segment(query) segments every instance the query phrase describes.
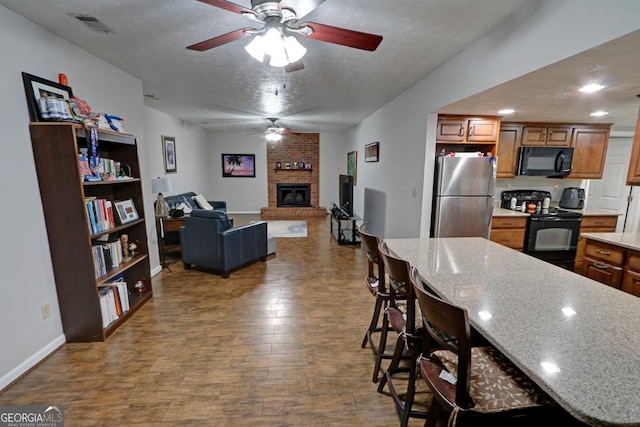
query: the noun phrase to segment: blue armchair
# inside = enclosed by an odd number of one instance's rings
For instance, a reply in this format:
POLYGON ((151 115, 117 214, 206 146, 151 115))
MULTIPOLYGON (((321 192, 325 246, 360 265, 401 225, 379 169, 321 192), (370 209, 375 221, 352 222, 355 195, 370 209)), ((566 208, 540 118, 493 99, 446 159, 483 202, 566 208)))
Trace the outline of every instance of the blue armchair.
POLYGON ((191 212, 190 216, 185 217, 185 225, 180 230, 182 260, 186 269, 190 269, 192 264, 202 267, 220 271, 224 278, 228 278, 231 270, 257 260, 266 261, 267 255, 267 224, 264 220, 233 228, 231 222, 225 213, 221 211, 196 209, 191 212))

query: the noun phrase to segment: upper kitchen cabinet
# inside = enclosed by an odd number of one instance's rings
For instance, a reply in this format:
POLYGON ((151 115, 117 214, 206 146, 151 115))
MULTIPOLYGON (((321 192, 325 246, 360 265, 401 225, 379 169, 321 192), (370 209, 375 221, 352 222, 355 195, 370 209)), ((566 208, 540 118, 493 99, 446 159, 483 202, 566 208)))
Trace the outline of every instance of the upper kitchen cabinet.
POLYGON ((516 175, 516 171, 518 160, 518 148, 522 131, 522 126, 516 125, 504 125, 500 127, 499 138, 499 142, 497 150, 498 163, 497 166, 497 178, 514 178, 516 175))
POLYGON ((601 179, 603 175, 606 155, 611 125, 605 124, 603 125, 588 125, 580 126, 576 125, 573 129, 571 141, 571 145, 574 149, 571 173, 567 178, 572 179, 601 179))
POLYGON ((495 144, 498 140, 498 134, 500 127, 500 118, 487 116, 479 117, 439 115, 438 121, 436 142, 447 144, 455 143, 476 144, 495 144))
POLYGON ((572 127, 567 125, 549 124, 533 124, 531 125, 524 125, 523 130, 521 144, 523 146, 562 146, 569 147, 571 143, 572 127))
POLYGON ((627 178, 627 185, 633 186, 640 185, 640 113, 638 119, 634 137, 634 140, 627 178))

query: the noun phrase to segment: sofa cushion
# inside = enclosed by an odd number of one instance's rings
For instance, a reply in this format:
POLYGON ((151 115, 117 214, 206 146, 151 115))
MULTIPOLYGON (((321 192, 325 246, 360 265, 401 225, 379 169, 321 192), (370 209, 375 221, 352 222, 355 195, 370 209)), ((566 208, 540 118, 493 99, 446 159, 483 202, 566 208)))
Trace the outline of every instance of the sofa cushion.
POLYGON ((201 209, 209 210, 213 210, 214 209, 208 202, 202 194, 198 194, 194 196, 193 195, 193 199, 201 209))

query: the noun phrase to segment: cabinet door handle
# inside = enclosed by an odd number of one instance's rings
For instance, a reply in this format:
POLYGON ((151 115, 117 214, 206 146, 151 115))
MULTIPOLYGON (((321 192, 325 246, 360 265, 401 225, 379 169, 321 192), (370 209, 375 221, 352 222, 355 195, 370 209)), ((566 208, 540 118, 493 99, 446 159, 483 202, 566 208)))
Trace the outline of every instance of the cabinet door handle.
POLYGON ((464 128, 462 124, 461 123, 459 130, 459 136, 462 137, 464 136, 464 128))
POLYGON ((596 249, 595 252, 599 254, 601 254, 607 256, 611 255, 611 252, 605 251, 598 249, 596 249))
POLYGON ((603 270, 607 270, 608 268, 608 266, 606 265, 595 263, 592 264, 592 265, 597 268, 603 270))
POLYGON ((545 136, 546 136, 545 132, 542 132, 541 135, 540 140, 543 141, 545 140, 545 136))
POLYGON ((474 130, 474 126, 472 126, 469 128, 469 132, 468 135, 471 136, 473 135, 474 130))
POLYGON ((548 137, 548 141, 552 141, 553 137, 553 133, 551 132, 549 132, 548 137))

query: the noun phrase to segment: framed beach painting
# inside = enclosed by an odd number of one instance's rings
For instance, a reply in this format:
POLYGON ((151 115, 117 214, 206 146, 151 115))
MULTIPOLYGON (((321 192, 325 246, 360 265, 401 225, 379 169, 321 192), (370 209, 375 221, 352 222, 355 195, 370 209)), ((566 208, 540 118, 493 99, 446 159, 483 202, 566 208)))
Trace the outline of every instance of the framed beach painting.
POLYGON ((255 154, 222 154, 222 159, 223 177, 255 177, 255 154))

